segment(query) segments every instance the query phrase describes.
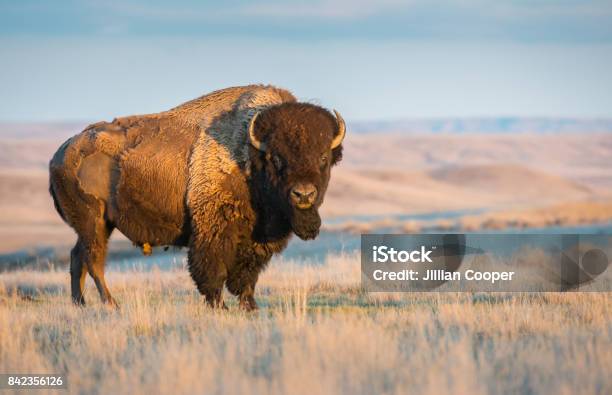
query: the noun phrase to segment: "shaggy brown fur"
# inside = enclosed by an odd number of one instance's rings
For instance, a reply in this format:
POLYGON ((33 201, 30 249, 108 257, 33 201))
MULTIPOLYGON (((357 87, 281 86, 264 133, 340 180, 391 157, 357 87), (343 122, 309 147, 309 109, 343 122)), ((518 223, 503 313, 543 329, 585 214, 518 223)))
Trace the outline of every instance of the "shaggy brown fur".
POLYGON ((338 123, 333 115, 321 107, 297 102, 290 92, 274 87, 254 85, 219 90, 163 113, 121 118, 92 125, 60 146, 50 163, 50 191, 59 214, 78 233, 78 241, 71 254, 71 285, 73 302, 83 304, 83 286, 87 271, 93 278, 103 301, 115 304, 104 279, 104 263, 109 235, 116 228, 136 244, 188 246, 189 270, 199 290, 212 306, 222 306, 221 293, 225 283, 230 292, 239 297, 240 305, 247 309, 256 309, 254 291, 258 276, 272 256, 285 248, 292 232, 305 239, 316 237, 321 222, 318 212, 329 181, 331 167, 341 159, 342 146, 331 149, 331 143, 338 132, 338 123), (296 184, 316 189, 316 198, 308 208, 295 205, 296 184), (264 153, 249 143, 248 126, 256 113, 255 137, 267 145, 264 153))

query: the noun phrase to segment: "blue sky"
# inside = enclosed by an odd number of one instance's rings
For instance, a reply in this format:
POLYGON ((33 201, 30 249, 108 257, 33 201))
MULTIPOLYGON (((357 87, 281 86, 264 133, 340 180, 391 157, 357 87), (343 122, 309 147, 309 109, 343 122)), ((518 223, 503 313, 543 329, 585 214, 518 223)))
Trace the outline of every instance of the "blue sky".
POLYGON ((248 83, 273 83, 290 89, 301 99, 339 109, 348 120, 367 120, 453 116, 523 116, 612 117, 612 1, 525 1, 465 0, 445 1, 347 0, 307 1, 235 1, 213 2, 191 1, 0 1, 0 120, 99 120, 121 115, 161 111, 214 89, 248 83))

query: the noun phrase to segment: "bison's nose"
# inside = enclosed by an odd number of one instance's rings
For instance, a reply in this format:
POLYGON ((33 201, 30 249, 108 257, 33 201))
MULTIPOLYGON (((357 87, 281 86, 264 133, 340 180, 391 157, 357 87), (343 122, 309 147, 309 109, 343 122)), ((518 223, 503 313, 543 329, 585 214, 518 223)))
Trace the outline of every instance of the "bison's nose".
POLYGON ((316 187, 312 184, 296 184, 291 190, 291 199, 298 208, 309 208, 314 203, 317 196, 317 191, 316 187))

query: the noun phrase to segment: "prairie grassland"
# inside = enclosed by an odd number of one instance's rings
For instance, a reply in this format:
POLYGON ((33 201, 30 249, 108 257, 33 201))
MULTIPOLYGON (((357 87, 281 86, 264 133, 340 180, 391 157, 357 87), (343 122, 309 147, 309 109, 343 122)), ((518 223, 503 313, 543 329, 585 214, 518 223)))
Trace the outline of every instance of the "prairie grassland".
POLYGON ((182 393, 289 393, 293 394, 334 393, 366 394, 385 393, 408 393, 431 394, 449 393, 612 394, 612 293, 485 294, 459 293, 366 294, 361 290, 358 256, 335 256, 319 267, 276 260, 260 280, 257 297, 261 309, 256 313, 242 313, 230 296, 228 312, 207 309, 186 272, 110 272, 107 277, 121 308, 118 312, 101 305, 92 283, 87 283, 87 308, 73 307, 69 301, 69 275, 64 272, 13 272, 0 274, 0 373, 67 373, 70 393, 129 394, 182 393))

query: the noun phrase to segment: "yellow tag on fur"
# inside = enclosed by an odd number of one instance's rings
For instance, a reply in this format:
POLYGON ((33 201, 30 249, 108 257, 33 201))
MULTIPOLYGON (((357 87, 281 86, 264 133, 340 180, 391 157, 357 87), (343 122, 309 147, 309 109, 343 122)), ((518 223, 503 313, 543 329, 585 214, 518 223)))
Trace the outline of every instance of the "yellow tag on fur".
POLYGON ((150 244, 148 243, 144 243, 142 246, 142 251, 143 255, 148 256, 150 256, 152 253, 152 248, 150 244))

